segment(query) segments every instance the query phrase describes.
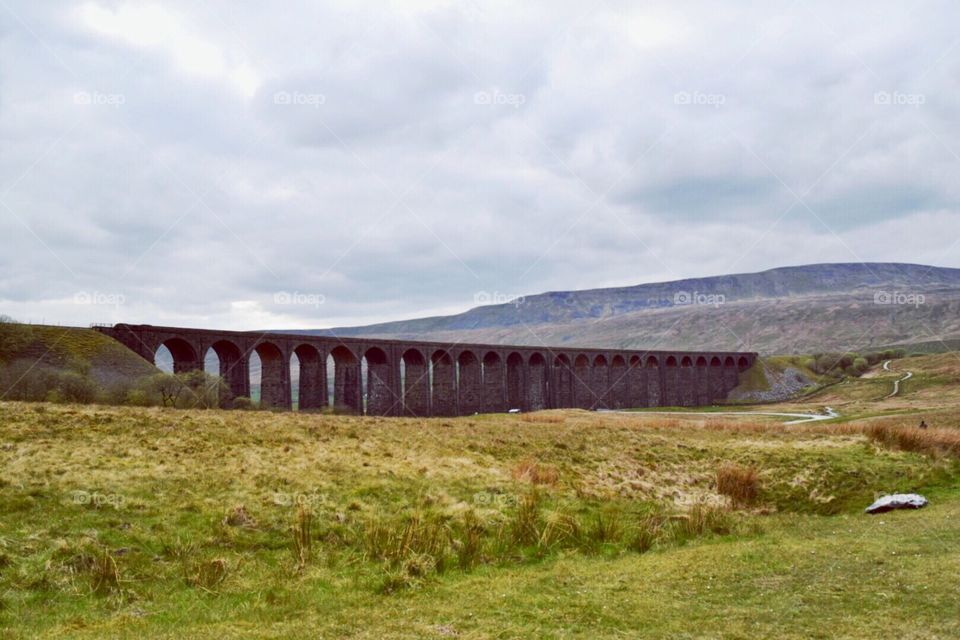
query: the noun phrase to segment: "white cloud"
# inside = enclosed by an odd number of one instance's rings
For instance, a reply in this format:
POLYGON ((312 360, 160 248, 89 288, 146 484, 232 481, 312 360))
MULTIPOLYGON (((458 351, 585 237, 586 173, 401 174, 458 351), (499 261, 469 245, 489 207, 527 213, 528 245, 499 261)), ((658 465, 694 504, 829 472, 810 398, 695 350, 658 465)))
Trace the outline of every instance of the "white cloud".
POLYGON ((87 28, 96 33, 114 38, 136 48, 153 49, 171 58, 182 72, 209 78, 219 78, 229 83, 248 97, 254 94, 260 83, 257 73, 249 63, 230 61, 223 48, 214 42, 191 32, 184 24, 189 22, 187 17, 175 14, 163 6, 155 4, 123 4, 111 9, 94 2, 86 2, 77 9, 78 20, 87 28))
POLYGON ((85 3, 78 7, 24 1, 8 3, 19 20, 6 22, 0 37, 0 312, 67 323, 122 320, 247 328, 354 324, 470 308, 476 291, 522 293, 623 284, 820 261, 899 260, 958 266, 956 118, 960 48, 953 47, 958 7, 943 1, 910 13, 895 3, 647 3, 534 3, 430 1, 369 6, 346 2, 239 5, 233 2, 85 3), (126 300, 120 309, 70 304, 76 291, 122 292, 126 300), (276 305, 278 290, 324 296, 323 305, 276 305), (882 104, 876 92, 924 96, 921 104, 882 104))

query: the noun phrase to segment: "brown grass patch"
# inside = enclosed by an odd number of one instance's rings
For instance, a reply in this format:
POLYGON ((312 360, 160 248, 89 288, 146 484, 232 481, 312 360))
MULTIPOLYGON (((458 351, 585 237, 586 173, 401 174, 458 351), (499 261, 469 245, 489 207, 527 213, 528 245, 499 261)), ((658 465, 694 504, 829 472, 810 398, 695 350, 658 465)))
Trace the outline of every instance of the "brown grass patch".
POLYGON ((520 419, 524 422, 538 424, 562 424, 566 422, 566 418, 563 414, 557 413, 531 413, 527 414, 522 414, 520 419))
POLYGON ((559 478, 559 471, 553 466, 539 464, 535 459, 527 458, 518 463, 512 471, 512 475, 515 480, 523 482, 528 482, 534 485, 547 485, 551 486, 556 484, 559 478))
POLYGON ((243 504, 239 504, 227 513, 222 521, 225 526, 253 528, 256 527, 256 521, 247 510, 243 504))
POLYGON ((719 468, 716 475, 717 489, 720 494, 730 497, 734 505, 741 506, 752 504, 757 498, 759 491, 759 474, 755 468, 742 466, 734 464, 726 464, 719 468))
POLYGON ((948 429, 922 429, 914 427, 899 427, 882 424, 871 424, 864 427, 865 434, 872 440, 888 447, 935 456, 943 456, 960 457, 960 430, 948 429))

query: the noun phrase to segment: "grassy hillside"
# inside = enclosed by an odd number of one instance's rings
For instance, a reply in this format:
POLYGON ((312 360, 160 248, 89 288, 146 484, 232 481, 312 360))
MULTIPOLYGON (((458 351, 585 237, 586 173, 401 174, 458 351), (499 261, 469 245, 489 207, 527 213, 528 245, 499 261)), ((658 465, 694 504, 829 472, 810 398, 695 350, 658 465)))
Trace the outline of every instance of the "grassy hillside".
POLYGON ((820 410, 826 406, 835 407, 842 415, 841 421, 877 418, 884 424, 915 427, 923 416, 932 427, 957 427, 960 423, 960 352, 945 353, 903 358, 891 362, 891 371, 884 371, 881 366, 874 367, 864 377, 844 380, 797 400, 771 405, 769 410, 820 410), (913 374, 911 378, 901 383, 898 395, 890 397, 894 380, 903 378, 908 371, 913 374))
POLYGON ((91 329, 37 325, 23 325, 27 330, 28 339, 12 351, 0 353, 0 360, 7 363, 17 360, 26 360, 41 366, 70 369, 87 373, 100 384, 107 385, 122 379, 135 378, 156 373, 156 368, 113 339, 91 329))
POLYGON ((478 307, 457 315, 334 329, 335 334, 542 345, 608 346, 614 348, 757 350, 764 354, 857 350, 921 342, 934 343, 960 339, 960 270, 914 265, 886 264, 828 264, 774 269, 769 271, 617 288, 548 293, 525 297, 512 303, 478 307))
MULTIPOLYGON (((566 411, 424 420, 143 408, 117 408, 0 402, 0 637, 301 637, 304 629, 319 637, 665 637, 956 636, 960 631, 956 590, 960 585, 960 553, 949 541, 960 537, 960 453, 929 455, 900 450, 870 436, 873 420, 789 427, 770 417, 664 416, 566 411), (922 490, 934 504, 924 511, 871 517, 861 513, 877 492, 922 490), (757 472, 753 493, 735 503, 719 482, 730 467, 757 472)), ((940 397, 959 392, 952 364, 917 359, 925 380, 943 380, 940 397)), ((939 411, 922 384, 901 399, 939 411)), ((866 416, 871 401, 856 400, 866 416)))

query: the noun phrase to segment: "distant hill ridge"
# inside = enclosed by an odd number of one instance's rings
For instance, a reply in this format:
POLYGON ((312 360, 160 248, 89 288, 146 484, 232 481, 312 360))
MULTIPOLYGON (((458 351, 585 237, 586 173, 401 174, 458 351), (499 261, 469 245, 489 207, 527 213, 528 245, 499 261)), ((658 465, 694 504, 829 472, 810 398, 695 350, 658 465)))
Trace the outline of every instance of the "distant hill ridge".
POLYGON ((809 352, 830 349, 861 349, 866 347, 960 338, 960 269, 896 263, 838 263, 783 267, 755 273, 725 275, 612 288, 550 292, 532 295, 511 303, 477 307, 460 314, 302 333, 528 344, 568 344, 625 348, 749 349, 769 353, 809 352))

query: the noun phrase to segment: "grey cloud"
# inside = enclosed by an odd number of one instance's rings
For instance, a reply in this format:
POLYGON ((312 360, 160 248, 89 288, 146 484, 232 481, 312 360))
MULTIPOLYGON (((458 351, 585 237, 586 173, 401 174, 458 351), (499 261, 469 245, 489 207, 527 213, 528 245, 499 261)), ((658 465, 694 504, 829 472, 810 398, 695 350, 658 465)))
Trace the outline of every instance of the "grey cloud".
MULTIPOLYGON (((9 6, 30 30, 15 20, 0 25, 0 199, 13 213, 0 206, 0 311, 84 324, 96 319, 163 320, 239 328, 274 322, 278 328, 416 316, 428 310, 468 308, 478 290, 509 295, 751 270, 811 261, 902 260, 955 264, 957 135, 955 113, 960 49, 949 50, 959 9, 941 1, 911 12, 894 3, 778 3, 606 4, 544 3, 519 6, 452 3, 420 8, 291 4, 282 12, 256 4, 171 2, 160 5, 180 41, 144 44, 85 25, 73 3, 11 2, 9 6), (51 304, 80 290, 123 291, 130 302, 118 311, 51 304), (321 306, 276 304, 278 290, 324 295, 321 306), (793 194, 800 195, 830 229, 798 205, 793 194), (177 56, 194 46, 199 67, 177 56)), ((140 7, 92 1, 106 13, 140 7)))

